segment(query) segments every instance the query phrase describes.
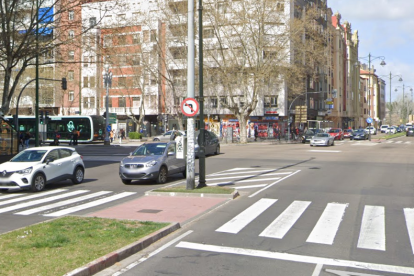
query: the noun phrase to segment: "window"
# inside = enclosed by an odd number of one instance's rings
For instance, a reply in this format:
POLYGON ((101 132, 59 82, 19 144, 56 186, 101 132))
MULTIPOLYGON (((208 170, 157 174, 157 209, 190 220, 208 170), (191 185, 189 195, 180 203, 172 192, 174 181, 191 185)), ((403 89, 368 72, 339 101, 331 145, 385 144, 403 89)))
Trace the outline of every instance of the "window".
POLYGON ((125 21, 126 17, 126 15, 124 14, 119 14, 118 16, 118 20, 121 21, 125 21))
POLYGON ((96 18, 97 17, 92 17, 90 18, 89 19, 89 23, 90 27, 92 27, 96 26, 97 23, 96 18))
POLYGON ((68 72, 68 81, 73 81, 74 79, 74 72, 75 71, 71 70, 69 71, 68 72))
POLYGON ((69 51, 68 54, 68 59, 70 60, 74 60, 75 52, 73 51, 69 51))
POLYGON ((69 30, 68 34, 68 38, 70 39, 74 39, 74 31, 73 30, 69 30))
POLYGON ((218 13, 222 14, 227 13, 229 8, 229 4, 224 2, 219 3, 217 5, 217 9, 218 13))
POLYGON ((217 108, 218 106, 218 102, 217 98, 211 98, 210 101, 210 106, 213 108, 217 108))
POLYGON ((133 55, 132 58, 132 65, 140 65, 140 56, 138 55, 133 55))
POLYGON ((140 44, 140 34, 135 34, 132 36, 133 42, 133 44, 140 44))
POLYGON ((118 87, 126 87, 126 77, 118 77, 118 87))
POLYGON ((226 105, 228 104, 227 99, 227 97, 220 97, 220 103, 222 103, 226 105))
POLYGON ((265 96, 265 107, 277 107, 277 96, 265 96))
POLYGON ((156 85, 157 83, 157 78, 155 74, 151 74, 150 77, 150 85, 156 85))
POLYGON ((157 40, 157 34, 156 30, 151 30, 151 34, 150 41, 152 42, 156 42, 157 40))
POLYGON ((112 36, 107 35, 105 36, 104 37, 104 42, 103 40, 104 46, 105 47, 111 47, 112 45, 112 36))
POLYGON ((278 12, 283 12, 284 10, 284 3, 277 3, 277 4, 276 8, 278 12))
POLYGON ((70 21, 74 20, 74 11, 72 10, 71 9, 68 13, 68 18, 70 21))
POLYGON ((150 36, 150 35, 148 30, 144 30, 146 31, 143 31, 143 36, 144 42, 149 42, 150 36))
POLYGON ((69 91, 68 96, 69 101, 74 101, 74 91, 69 91))
POLYGON ((132 97, 132 106, 135 107, 139 107, 140 105, 140 97, 132 97))
POLYGON ((186 47, 173 47, 175 48, 170 48, 170 51, 174 59, 185 59, 187 58, 187 54, 186 47))
POLYGON ((89 61, 89 57, 85 56, 84 55, 83 67, 88 67, 89 63, 88 65, 89 61))
POLYGON ((124 97, 121 97, 117 100, 119 100, 119 104, 118 102, 119 107, 126 107, 126 102, 124 97))
POLYGON ((203 32, 203 36, 206 38, 214 38, 214 29, 212 28, 205 28, 203 32))
POLYGON ((95 86, 95 76, 91 76, 89 79, 91 89, 92 88, 96 87, 95 86))
POLYGON ((88 86, 89 88, 89 83, 88 78, 86 75, 84 78, 83 76, 83 87, 87 88, 88 86))
POLYGON ((95 106, 95 97, 84 97, 83 100, 83 107, 86 108, 94 108, 95 106))
POLYGON ((126 66, 127 61, 127 57, 125 56, 119 56, 119 66, 126 66))
POLYGON ((126 35, 119 35, 118 38, 118 45, 126 45, 126 35))
POLYGON ((45 88, 43 88, 41 93, 41 103, 47 105, 52 105, 54 101, 54 93, 53 88, 47 87, 45 88))

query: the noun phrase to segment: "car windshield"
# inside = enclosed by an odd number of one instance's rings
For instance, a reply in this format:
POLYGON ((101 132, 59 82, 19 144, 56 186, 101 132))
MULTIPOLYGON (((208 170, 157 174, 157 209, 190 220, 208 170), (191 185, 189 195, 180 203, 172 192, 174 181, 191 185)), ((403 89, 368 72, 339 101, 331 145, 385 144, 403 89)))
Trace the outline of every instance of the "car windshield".
POLYGON ((361 134, 362 133, 366 133, 362 130, 356 130, 355 133, 361 134))
POLYGON ((151 144, 144 144, 137 148, 132 154, 133 156, 144 155, 163 155, 164 152, 167 146, 167 143, 155 143, 151 144))
POLYGON ((348 132, 351 133, 353 131, 349 129, 345 129, 347 130, 344 130, 344 132, 348 132))
POLYGON ((316 134, 316 137, 329 137, 329 134, 323 133, 320 133, 316 134))
POLYGON ((47 151, 48 150, 26 150, 21 152, 11 159, 10 162, 37 162, 41 160, 43 160, 42 159, 47 151))
POLYGON ((314 132, 309 130, 308 129, 305 133, 305 135, 314 135, 314 132))
POLYGON ((332 129, 328 131, 330 132, 328 133, 339 133, 339 129, 332 129))

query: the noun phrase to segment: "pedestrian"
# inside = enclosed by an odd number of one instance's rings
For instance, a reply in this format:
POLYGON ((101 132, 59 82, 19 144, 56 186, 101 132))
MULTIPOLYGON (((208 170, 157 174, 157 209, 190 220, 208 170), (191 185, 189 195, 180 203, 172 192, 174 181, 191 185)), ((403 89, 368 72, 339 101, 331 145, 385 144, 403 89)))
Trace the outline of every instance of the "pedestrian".
POLYGON ((31 136, 30 132, 28 130, 25 134, 24 139, 25 147, 28 148, 29 148, 29 144, 31 136))
POLYGON ((114 142, 113 141, 114 135, 114 130, 111 130, 110 133, 110 143, 114 142))
POLYGON ((19 139, 19 143, 22 148, 23 150, 24 148, 24 138, 25 134, 22 132, 20 132, 19 139))
POLYGON ((258 133, 258 127, 256 124, 254 127, 254 137, 255 137, 254 141, 257 141, 258 133))
POLYGON ((74 142, 74 131, 76 130, 72 130, 72 132, 70 134, 70 138, 69 145, 72 145, 74 142))
POLYGON ((119 143, 121 144, 123 139, 125 139, 125 133, 124 129, 120 129, 119 134, 119 143))
POLYGON ((56 129, 54 133, 54 138, 53 136, 54 141, 50 144, 52 145, 57 146, 59 145, 59 140, 61 137, 61 136, 57 129, 56 129))
POLYGON ((78 143, 78 132, 75 128, 72 132, 73 145, 77 145, 78 143))

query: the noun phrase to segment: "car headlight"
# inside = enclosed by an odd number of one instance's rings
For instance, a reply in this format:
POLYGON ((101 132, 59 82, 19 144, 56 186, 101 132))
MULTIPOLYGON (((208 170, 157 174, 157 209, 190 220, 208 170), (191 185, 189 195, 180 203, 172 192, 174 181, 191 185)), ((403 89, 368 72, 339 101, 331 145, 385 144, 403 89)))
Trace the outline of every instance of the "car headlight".
POLYGON ((23 169, 16 172, 16 173, 23 174, 30 174, 32 172, 33 168, 34 167, 29 167, 24 169, 23 169))
POLYGON ((144 165, 147 167, 151 167, 157 164, 157 161, 153 160, 153 161, 148 162, 144 165))

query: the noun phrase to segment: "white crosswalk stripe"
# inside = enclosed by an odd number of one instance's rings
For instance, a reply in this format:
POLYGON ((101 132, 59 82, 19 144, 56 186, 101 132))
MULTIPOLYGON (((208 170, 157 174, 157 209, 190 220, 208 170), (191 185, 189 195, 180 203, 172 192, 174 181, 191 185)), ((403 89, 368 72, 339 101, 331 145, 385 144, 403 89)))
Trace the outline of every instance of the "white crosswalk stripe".
POLYGON ((39 213, 44 216, 60 216, 72 213, 94 207, 107 203, 136 194, 135 192, 124 192, 117 194, 110 191, 101 191, 93 193, 88 190, 77 190, 69 191, 66 189, 58 189, 50 191, 37 193, 33 195, 26 196, 17 193, 8 195, 0 196, 0 206, 5 206, 0 209, 0 214, 10 212, 17 210, 22 210, 13 214, 20 215, 30 215, 35 213, 39 213), (80 203, 80 206, 75 204, 80 203), (51 211, 48 214, 47 211, 51 211))
MULTIPOLYGON (((385 210, 385 206, 377 206, 365 205, 361 217, 361 225, 358 237, 357 248, 373 250, 386 251, 385 210)), ((301 225, 302 231, 310 231, 306 242, 311 243, 329 245, 333 245, 340 228, 347 209, 349 205, 348 203, 341 203, 333 202, 327 204, 324 210, 322 211, 312 229, 305 230, 301 225)), ((261 233, 257 232, 257 236, 278 239, 283 239, 289 231, 295 227, 295 225, 301 217, 309 216, 313 211, 307 214, 308 207, 313 203, 309 201, 294 201, 289 205, 268 225, 264 225, 261 233)), ((233 234, 237 234, 245 228, 261 215, 272 212, 273 205, 282 204, 276 199, 265 198, 261 199, 221 226, 215 231, 233 234)), ((413 254, 414 254, 414 208, 405 208, 401 210, 401 215, 404 214, 406 227, 408 234, 413 254)))

